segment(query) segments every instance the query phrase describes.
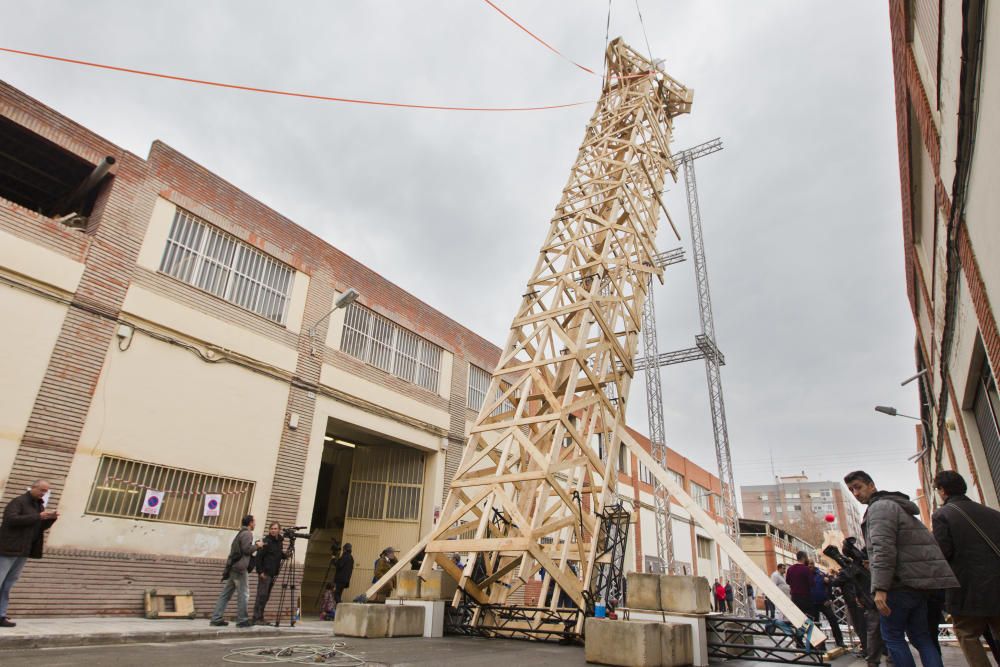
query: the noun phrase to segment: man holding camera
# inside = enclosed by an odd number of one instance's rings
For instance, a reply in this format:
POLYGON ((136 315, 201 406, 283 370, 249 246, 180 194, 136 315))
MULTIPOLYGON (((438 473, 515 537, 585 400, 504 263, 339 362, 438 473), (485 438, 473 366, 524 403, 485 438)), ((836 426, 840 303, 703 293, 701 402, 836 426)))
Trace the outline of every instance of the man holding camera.
POLYGON ((44 499, 49 490, 49 483, 44 480, 36 480, 28 491, 10 501, 4 510, 2 525, 0 525, 0 627, 15 627, 16 624, 7 617, 7 612, 10 592, 17 581, 28 558, 38 559, 42 557, 44 531, 48 530, 58 518, 58 512, 53 510, 45 510, 44 499))
POLYGON ((223 576, 224 586, 219 596, 209 624, 215 626, 227 626, 228 622, 222 618, 226 607, 233 594, 237 592, 237 627, 244 628, 252 626, 247 612, 249 597, 248 572, 250 557, 259 548, 263 546, 262 540, 254 544, 252 532, 256 524, 253 515, 246 515, 242 521, 242 527, 232 543, 223 576))
POLYGON ((258 574, 257 589, 252 624, 264 624, 264 611, 276 578, 280 570, 282 561, 289 556, 283 549, 283 543, 284 539, 280 522, 272 522, 267 535, 262 540, 256 554, 256 569, 258 574))

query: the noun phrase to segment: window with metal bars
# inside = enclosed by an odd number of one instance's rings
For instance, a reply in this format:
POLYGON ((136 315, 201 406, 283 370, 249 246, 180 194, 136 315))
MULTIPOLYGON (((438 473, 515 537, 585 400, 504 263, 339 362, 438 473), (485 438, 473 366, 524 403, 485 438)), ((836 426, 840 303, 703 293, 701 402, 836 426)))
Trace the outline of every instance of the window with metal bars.
POLYGON ((231 529, 238 529, 244 516, 250 512, 255 485, 252 481, 217 476, 184 469, 110 456, 101 456, 86 510, 86 514, 231 529), (141 511, 147 490, 159 491, 163 498, 158 515, 146 514, 141 511), (222 496, 218 508, 219 516, 204 516, 206 497, 209 493, 222 496))
POLYGON ((358 446, 355 451, 354 463, 349 493, 347 512, 348 518, 394 521, 419 521, 424 473, 424 455, 418 451, 402 447, 374 447, 358 446))
MULTIPOLYGON (((492 378, 491 373, 471 363, 469 364, 468 383, 467 407, 476 411, 481 410, 485 404, 492 378)), ((511 396, 503 400, 489 415, 494 416, 507 412, 512 412, 515 407, 512 398, 516 398, 516 391, 511 396)), ((499 400, 504 393, 510 389, 510 383, 502 381, 496 390, 492 402, 499 400)))
POLYGON ((280 324, 284 323, 293 282, 294 270, 239 240, 213 227, 184 210, 177 208, 175 213, 161 262, 160 271, 280 324))
POLYGON ((342 339, 341 350, 350 355, 407 381, 434 392, 438 391, 443 349, 367 308, 353 302, 346 310, 342 339))

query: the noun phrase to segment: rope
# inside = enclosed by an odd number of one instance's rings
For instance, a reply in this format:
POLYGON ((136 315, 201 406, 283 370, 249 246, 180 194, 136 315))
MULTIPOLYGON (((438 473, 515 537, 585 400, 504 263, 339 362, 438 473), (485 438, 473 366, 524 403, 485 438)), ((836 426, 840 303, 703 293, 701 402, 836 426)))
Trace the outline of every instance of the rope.
POLYGON ((653 63, 654 61, 644 21, 639 2, 639 0, 635 0, 635 4, 643 34, 649 57, 650 62, 653 63))
POLYGON ((329 96, 264 88, 214 81, 111 65, 52 55, 0 47, 1 52, 125 73, 222 88, 298 98, 372 106, 402 108, 407 109, 476 112, 518 112, 551 110, 568 108, 594 103, 593 99, 561 104, 518 107, 497 107, 455 106, 398 102, 329 96))
POLYGON ((574 61, 546 42, 538 36, 501 9, 490 0, 483 0, 487 4, 528 35, 548 49, 576 67, 592 75, 597 76, 596 72, 585 66, 574 61))

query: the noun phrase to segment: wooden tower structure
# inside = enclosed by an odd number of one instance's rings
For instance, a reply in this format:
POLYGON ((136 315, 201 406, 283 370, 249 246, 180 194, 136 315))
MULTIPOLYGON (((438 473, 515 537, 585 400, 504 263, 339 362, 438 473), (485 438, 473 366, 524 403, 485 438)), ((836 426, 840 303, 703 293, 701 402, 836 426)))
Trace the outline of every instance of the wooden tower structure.
MULTIPOLYGON (((678 174, 669 149, 675 117, 690 112, 693 93, 618 38, 608 45, 603 89, 514 318, 485 401, 474 425, 437 525, 365 593, 370 599, 423 550, 422 576, 436 564, 459 583, 455 600, 471 604, 470 627, 516 628, 523 636, 560 626, 581 634, 585 610, 593 603, 591 591, 601 566, 609 560, 601 524, 616 501, 618 449, 627 445, 667 488, 686 505, 691 500, 625 430, 626 405, 638 350, 643 309, 653 277, 660 278, 654 243, 663 202, 659 199, 667 178, 678 174), (539 607, 531 609, 517 606, 514 595, 544 569, 539 607), (505 608, 519 608, 519 613, 499 620, 505 608), (461 568, 452 555, 460 554, 461 568)), ((696 515, 712 523, 692 502, 696 515)))

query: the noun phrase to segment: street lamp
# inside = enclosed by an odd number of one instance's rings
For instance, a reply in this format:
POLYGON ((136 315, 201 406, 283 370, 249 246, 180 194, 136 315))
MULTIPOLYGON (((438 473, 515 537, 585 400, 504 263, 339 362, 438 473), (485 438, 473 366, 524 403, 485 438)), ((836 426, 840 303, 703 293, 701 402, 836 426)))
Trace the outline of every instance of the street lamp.
POLYGON ((903 414, 898 412, 894 407, 884 406, 875 406, 875 411, 881 413, 891 416, 896 416, 903 417, 911 419, 918 421, 922 421, 921 418, 903 414))
POLYGON ((332 315, 336 310, 347 307, 352 303, 360 296, 358 291, 353 288, 349 288, 335 300, 333 308, 315 322, 309 330, 311 346, 311 356, 316 356, 316 343, 315 339, 317 326, 332 315))
POLYGON ((924 447, 917 453, 907 458, 907 460, 914 462, 921 458, 929 449, 927 428, 927 424, 921 418, 899 413, 894 407, 886 406, 875 406, 875 411, 891 416, 897 416, 912 419, 921 422, 923 427, 921 430, 923 440, 925 441, 924 447))

